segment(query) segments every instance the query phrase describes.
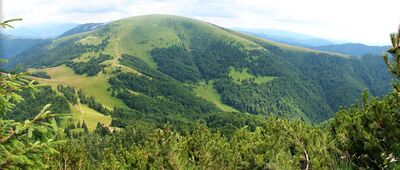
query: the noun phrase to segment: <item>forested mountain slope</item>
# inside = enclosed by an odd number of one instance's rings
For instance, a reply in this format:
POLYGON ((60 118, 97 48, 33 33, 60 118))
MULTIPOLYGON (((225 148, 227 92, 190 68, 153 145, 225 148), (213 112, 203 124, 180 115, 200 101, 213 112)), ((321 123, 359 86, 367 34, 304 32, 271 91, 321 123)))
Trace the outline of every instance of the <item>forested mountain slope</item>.
POLYGON ((0 33, 0 56, 2 56, 4 58, 8 58, 17 54, 39 43, 46 41, 47 40, 41 39, 35 39, 23 38, 19 38, 0 33))
POLYGON ((40 81, 55 86, 59 84, 71 85, 83 90, 88 96, 94 96, 96 100, 107 108, 113 110, 113 124, 122 126, 130 120, 156 120, 160 122, 187 122, 199 118, 209 122, 217 115, 228 115, 223 111, 234 111, 262 115, 275 115, 315 122, 328 119, 341 106, 345 106, 355 102, 362 91, 368 89, 375 95, 384 95, 390 87, 390 75, 386 75, 386 68, 380 57, 368 56, 358 59, 347 56, 284 45, 228 30, 209 23, 182 17, 165 15, 146 15, 114 21, 93 31, 59 38, 49 42, 38 44, 11 59, 6 68, 12 68, 21 62, 25 68, 35 67, 34 71, 49 71, 50 79, 37 78, 40 81), (83 83, 74 82, 72 77, 81 77, 80 82, 91 80, 93 87, 81 87, 83 83), (71 77, 62 76, 66 70, 71 77), (74 75, 69 74, 73 69, 74 75))

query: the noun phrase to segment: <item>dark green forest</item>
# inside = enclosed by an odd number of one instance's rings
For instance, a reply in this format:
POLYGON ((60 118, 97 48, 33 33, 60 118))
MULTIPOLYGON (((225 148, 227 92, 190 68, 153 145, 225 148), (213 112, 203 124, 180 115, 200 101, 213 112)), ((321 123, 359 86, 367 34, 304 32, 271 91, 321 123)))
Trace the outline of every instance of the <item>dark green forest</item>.
POLYGON ((87 62, 76 62, 70 61, 65 65, 71 68, 78 74, 87 74, 87 76, 92 76, 96 75, 105 68, 105 66, 99 64, 101 63, 112 58, 112 57, 108 55, 100 54, 99 56, 95 57, 90 57, 90 60, 87 62))

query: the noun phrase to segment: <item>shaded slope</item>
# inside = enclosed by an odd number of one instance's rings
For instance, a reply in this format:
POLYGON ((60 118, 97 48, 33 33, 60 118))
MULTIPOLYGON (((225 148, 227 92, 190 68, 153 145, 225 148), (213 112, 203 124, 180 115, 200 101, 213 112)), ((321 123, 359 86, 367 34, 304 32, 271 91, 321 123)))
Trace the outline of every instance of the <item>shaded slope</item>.
POLYGON ((18 54, 31 47, 46 40, 40 39, 30 39, 18 38, 0 34, 0 54, 1 58, 8 58, 18 54))

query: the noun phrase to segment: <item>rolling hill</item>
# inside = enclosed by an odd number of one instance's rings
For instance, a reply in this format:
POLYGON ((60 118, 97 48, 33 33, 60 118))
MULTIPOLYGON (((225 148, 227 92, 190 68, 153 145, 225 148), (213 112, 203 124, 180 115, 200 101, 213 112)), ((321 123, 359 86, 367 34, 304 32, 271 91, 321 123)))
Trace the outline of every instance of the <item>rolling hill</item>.
POLYGON ((360 57, 367 54, 382 55, 383 52, 387 51, 387 48, 388 50, 390 46, 370 46, 358 43, 346 43, 344 44, 328 45, 312 47, 310 48, 323 51, 334 52, 349 55, 357 57, 360 57))
POLYGON ((264 39, 286 44, 308 48, 323 51, 342 54, 357 57, 361 57, 367 54, 382 55, 383 52, 387 50, 391 46, 372 46, 359 43, 349 43, 333 42, 320 38, 302 34, 294 32, 274 29, 259 29, 233 28, 233 29, 244 33, 253 35, 264 39))
POLYGON ((233 121, 253 114, 265 116, 273 115, 292 118, 312 122, 318 122, 331 118, 333 112, 356 101, 361 92, 368 89, 375 95, 384 95, 390 88, 390 76, 386 72, 386 67, 380 57, 369 56, 358 59, 344 55, 302 48, 274 42, 230 30, 202 21, 172 15, 145 15, 114 21, 92 31, 79 33, 61 37, 45 43, 38 44, 11 58, 5 68, 12 68, 21 63, 26 68, 31 68, 31 72, 46 72, 51 79, 35 78, 40 82, 51 85, 55 88, 58 84, 69 85, 81 90, 87 95, 92 97, 103 106, 112 111, 113 126, 123 126, 130 122, 141 121, 154 122, 160 124, 167 122, 186 124, 199 120, 217 126, 228 122, 241 125, 241 121, 233 121))

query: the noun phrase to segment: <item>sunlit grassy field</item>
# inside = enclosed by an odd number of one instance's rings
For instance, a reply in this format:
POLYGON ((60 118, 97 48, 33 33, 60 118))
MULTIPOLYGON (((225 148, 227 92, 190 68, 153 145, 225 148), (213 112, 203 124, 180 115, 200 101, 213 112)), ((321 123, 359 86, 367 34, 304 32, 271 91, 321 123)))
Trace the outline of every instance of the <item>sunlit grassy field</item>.
POLYGON ((204 81, 201 82, 194 86, 194 92, 195 92, 197 96, 201 97, 213 103, 222 110, 224 111, 231 112, 238 112, 236 109, 230 106, 226 105, 221 101, 221 97, 218 93, 213 87, 213 81, 211 80, 207 83, 204 81))
POLYGON ((100 113, 90 108, 86 105, 80 104, 78 104, 72 107, 72 113, 74 114, 73 119, 76 125, 77 121, 79 121, 81 125, 83 121, 84 120, 89 130, 89 131, 93 131, 96 127, 97 123, 99 122, 103 124, 111 124, 111 116, 107 116, 100 113))
POLYGON ((241 84, 243 80, 247 80, 253 78, 254 78, 256 83, 260 84, 271 81, 277 77, 267 76, 261 76, 257 77, 249 73, 248 69, 247 68, 240 70, 242 71, 237 70, 232 67, 231 66, 229 74, 233 79, 235 83, 241 84))
POLYGON ((74 86, 78 89, 82 89, 88 96, 92 96, 96 98, 96 100, 102 104, 107 108, 112 109, 116 106, 121 107, 125 107, 124 103, 120 100, 116 98, 111 96, 111 92, 106 90, 111 86, 108 82, 108 76, 104 74, 100 73, 96 76, 88 77, 85 75, 79 75, 75 74, 73 70, 63 65, 59 66, 50 68, 42 69, 40 70, 47 72, 51 77, 51 79, 33 78, 42 83, 50 85, 55 88, 58 84, 74 86))

